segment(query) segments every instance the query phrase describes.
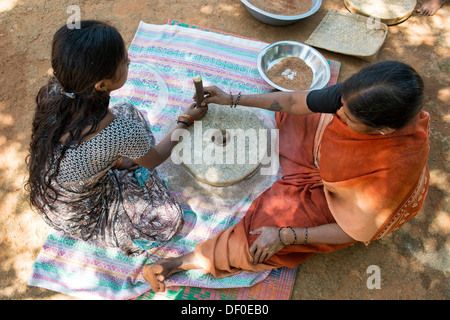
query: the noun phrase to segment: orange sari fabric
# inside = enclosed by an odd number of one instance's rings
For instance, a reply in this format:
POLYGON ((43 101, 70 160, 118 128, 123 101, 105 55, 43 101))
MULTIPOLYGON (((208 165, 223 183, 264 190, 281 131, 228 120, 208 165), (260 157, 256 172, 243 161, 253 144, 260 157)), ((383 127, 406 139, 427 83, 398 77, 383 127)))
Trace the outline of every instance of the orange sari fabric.
POLYGON ((415 216, 423 205, 428 188, 429 174, 427 163, 429 152, 429 114, 422 111, 409 125, 389 135, 368 135, 356 133, 348 128, 343 121, 336 117, 326 129, 323 134, 320 149, 321 154, 320 169, 328 205, 340 227, 349 235, 355 239, 367 243, 373 240, 378 239, 390 233, 415 216))
POLYGON ((218 278, 245 270, 256 271, 282 266, 295 267, 316 253, 331 252, 347 246, 352 243, 338 245, 320 244, 292 245, 285 247, 263 264, 254 265, 248 249, 258 236, 248 233, 261 226, 291 227, 296 228, 317 226, 337 222, 342 229, 356 240, 366 242, 387 234, 414 216, 423 204, 427 187, 428 171, 426 166, 429 151, 428 128, 428 115, 423 111, 411 125, 389 136, 373 135, 363 135, 351 130, 336 116, 316 114, 305 116, 297 116, 281 113, 275 113, 279 132, 279 153, 283 179, 276 182, 253 202, 243 219, 235 226, 218 234, 215 238, 199 244, 196 248, 196 255, 201 258, 201 264, 205 270, 218 278))

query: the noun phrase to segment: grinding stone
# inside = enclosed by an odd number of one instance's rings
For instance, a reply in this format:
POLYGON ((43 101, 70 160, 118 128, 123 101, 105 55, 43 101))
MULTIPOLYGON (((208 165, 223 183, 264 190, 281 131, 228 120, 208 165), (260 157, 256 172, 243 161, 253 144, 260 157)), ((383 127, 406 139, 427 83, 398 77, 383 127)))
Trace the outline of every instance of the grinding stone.
POLYGON ((381 22, 390 25, 397 24, 404 21, 411 16, 417 3, 417 0, 344 0, 344 4, 350 12, 361 14, 365 16, 379 18, 381 22))
POLYGON ((268 132, 267 128, 264 124, 250 108, 241 106, 233 107, 209 104, 209 109, 204 118, 188 128, 189 134, 188 139, 181 141, 177 147, 180 153, 182 164, 196 179, 209 185, 223 187, 236 184, 252 176, 259 168, 267 150, 268 132), (189 154, 182 154, 187 150, 189 154), (242 138, 247 134, 248 138, 242 138), (225 139, 225 145, 222 144, 225 139))

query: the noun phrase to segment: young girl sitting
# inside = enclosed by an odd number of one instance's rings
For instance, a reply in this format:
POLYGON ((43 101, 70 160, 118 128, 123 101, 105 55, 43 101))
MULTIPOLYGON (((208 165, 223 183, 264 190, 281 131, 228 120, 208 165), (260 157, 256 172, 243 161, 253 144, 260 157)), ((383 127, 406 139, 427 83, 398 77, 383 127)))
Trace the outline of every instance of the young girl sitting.
MULTIPOLYGON (((129 61, 123 39, 116 29, 100 21, 81 21, 81 29, 70 29, 64 26, 55 33, 52 46, 52 65, 55 75, 39 92, 36 99, 36 108, 32 129, 32 138, 28 160, 30 201, 48 225, 69 236, 79 239, 99 242, 107 246, 119 247, 125 255, 141 254, 144 250, 135 244, 135 240, 162 242, 169 240, 183 225, 182 210, 157 174, 155 168, 166 160, 177 142, 171 140, 171 133, 156 146, 150 130, 141 114, 131 104, 125 103, 109 108, 110 92, 123 86, 127 78, 129 61), (140 166, 149 169, 150 176, 144 184, 139 184, 133 172, 140 166)), ((180 118, 175 129, 185 128, 206 114, 207 108, 195 108, 193 103, 180 118)))

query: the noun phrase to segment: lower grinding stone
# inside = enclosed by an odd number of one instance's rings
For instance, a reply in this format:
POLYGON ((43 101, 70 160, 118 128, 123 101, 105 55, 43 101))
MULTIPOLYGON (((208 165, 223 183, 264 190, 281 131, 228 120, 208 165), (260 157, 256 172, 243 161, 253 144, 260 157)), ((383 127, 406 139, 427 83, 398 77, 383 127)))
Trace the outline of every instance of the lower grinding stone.
POLYGON ((235 108, 213 104, 209 104, 208 112, 205 117, 188 128, 189 135, 185 135, 177 147, 182 164, 197 180, 210 185, 220 187, 231 186, 251 177, 261 167, 261 162, 267 151, 268 131, 262 120, 257 117, 254 111, 250 108, 239 106, 235 108))

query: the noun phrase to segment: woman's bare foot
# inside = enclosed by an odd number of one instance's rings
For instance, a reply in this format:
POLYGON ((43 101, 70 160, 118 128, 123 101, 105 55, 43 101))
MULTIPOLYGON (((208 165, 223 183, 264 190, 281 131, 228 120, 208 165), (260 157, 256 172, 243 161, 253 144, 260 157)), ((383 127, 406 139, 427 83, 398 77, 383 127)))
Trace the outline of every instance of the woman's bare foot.
POLYGON ((194 253, 190 253, 181 257, 171 258, 162 259, 154 263, 145 265, 143 269, 144 279, 151 284, 151 289, 155 292, 161 292, 165 291, 165 286, 164 281, 171 275, 178 272, 193 269, 200 269, 201 267, 196 262, 194 253))
POLYGON ((435 14, 440 7, 444 4, 445 0, 430 0, 425 3, 418 9, 417 8, 417 12, 423 15, 429 15, 431 16, 435 14))

